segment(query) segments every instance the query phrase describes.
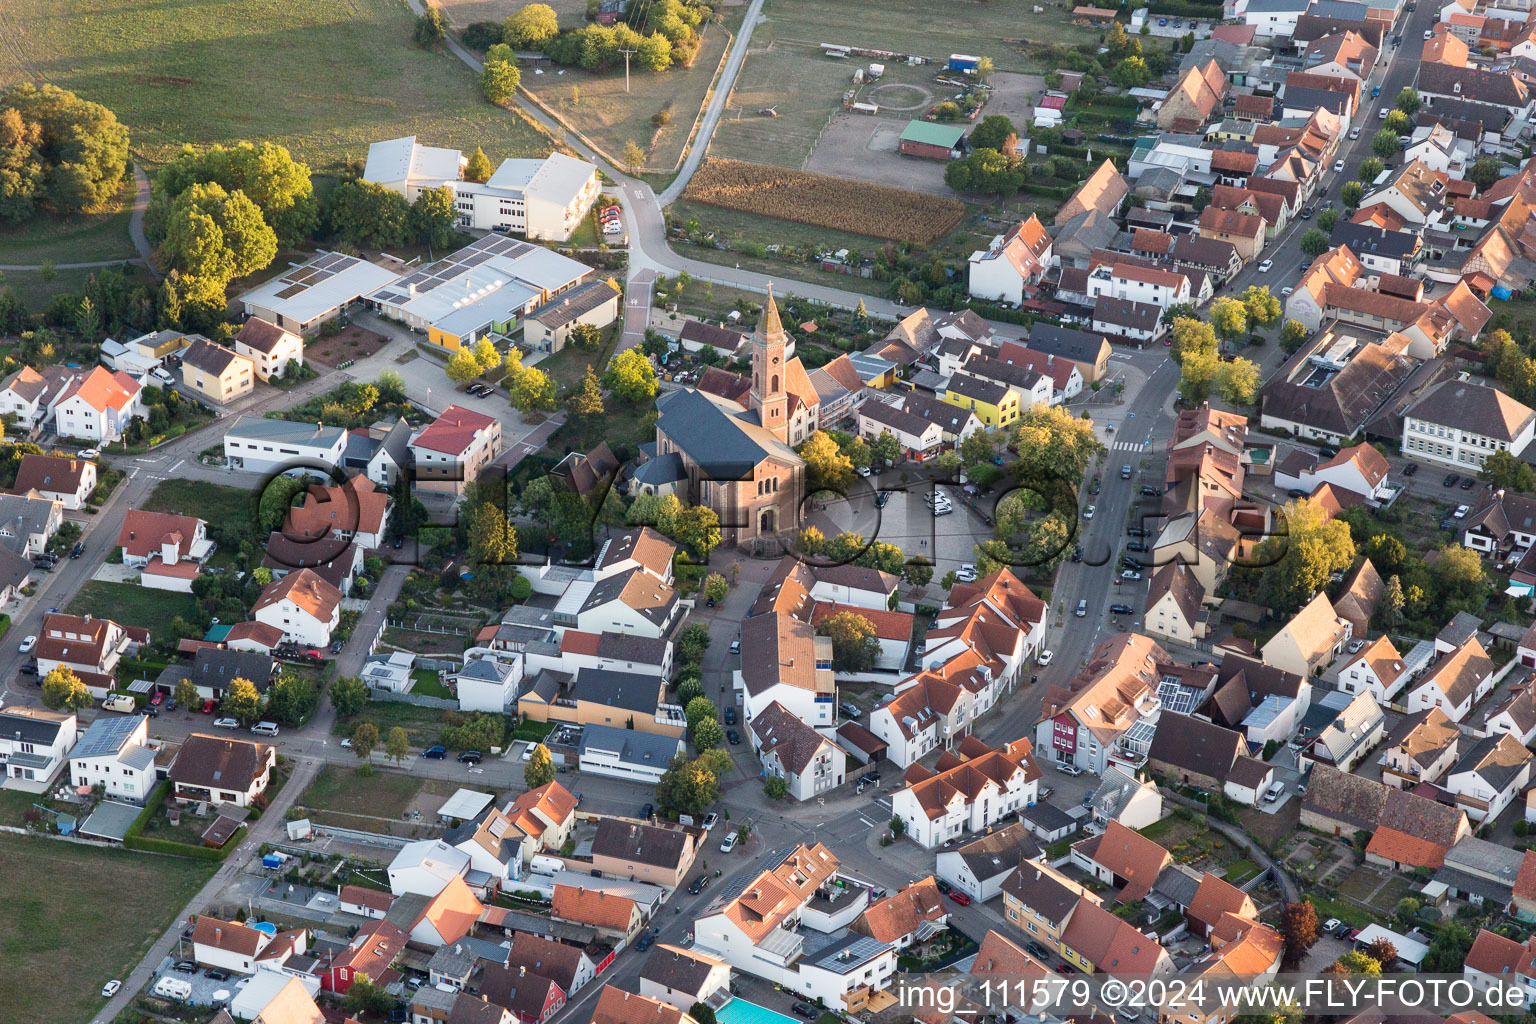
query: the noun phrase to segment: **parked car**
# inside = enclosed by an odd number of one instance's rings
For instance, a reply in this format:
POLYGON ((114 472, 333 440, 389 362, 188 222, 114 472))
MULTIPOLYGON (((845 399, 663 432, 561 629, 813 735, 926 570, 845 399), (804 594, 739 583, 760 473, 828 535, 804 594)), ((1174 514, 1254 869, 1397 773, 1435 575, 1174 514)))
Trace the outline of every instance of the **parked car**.
POLYGON ((1458 475, 1459 474, 1451 473, 1444 478, 1442 486, 1448 488, 1456 484, 1460 479, 1458 475))
POLYGON ((936 886, 942 895, 947 895, 952 891, 953 887, 950 883, 943 879, 936 879, 936 886))
POLYGON ((731 745, 740 745, 741 741, 739 733, 733 728, 726 729, 726 738, 731 745))
POLYGON ((655 943, 655 937, 654 933, 650 931, 645 931, 640 937, 636 945, 637 950, 643 952, 649 949, 655 943))
POLYGON ((1058 763, 1056 766, 1057 770, 1064 774, 1071 776, 1078 776, 1082 774, 1082 769, 1070 763, 1058 763))
POLYGON ((641 808, 638 816, 643 819, 649 819, 654 812, 654 805, 647 801, 641 808))
POLYGON ((734 725, 737 721, 737 714, 735 705, 725 707, 723 715, 724 721, 726 725, 734 725))
POLYGON ((1037 659, 1037 664, 1042 667, 1050 664, 1054 656, 1053 651, 1047 649, 1041 651, 1037 659))
POLYGON ((810 1020, 816 1019, 820 1014, 816 1007, 804 1002, 797 1002, 793 1005, 792 1009, 795 1014, 805 1019, 810 1020))
POLYGON ((240 725, 239 721, 231 717, 222 717, 214 720, 212 724, 215 728, 234 729, 239 729, 240 725))
POLYGON ((446 747, 439 745, 424 750, 422 755, 424 758, 442 760, 446 758, 446 747))
POLYGON ((729 652, 732 654, 740 654, 741 650, 741 644, 739 640, 733 640, 729 648, 729 652))
MULTIPOLYGON (((845 700, 839 703, 839 710, 848 717, 856 719, 862 717, 862 710, 849 701, 845 700)), ((727 724, 732 724, 729 720, 727 724)))
POLYGON ((31 652, 34 648, 37 642, 37 637, 34 635, 27 635, 21 642, 19 646, 19 653, 26 654, 31 652))
POLYGON ((1128 464, 1122 464, 1121 475, 1122 479, 1130 479, 1132 475, 1132 467, 1128 464))
POLYGON ((143 715, 153 718, 158 717, 160 710, 157 706, 151 704, 143 707, 142 711, 143 715))
POLYGON ((1351 642, 1349 646, 1349 653, 1356 654, 1363 650, 1366 645, 1366 641, 1362 639, 1358 639, 1351 642))
POLYGON ((1259 264, 1258 271, 1261 273, 1268 273, 1273 267, 1273 259, 1265 259, 1259 264))
POLYGON ((481 752, 472 750, 462 752, 458 757, 458 762, 466 764, 479 764, 482 759, 481 752))
POLYGON ((968 563, 963 565, 955 571, 955 577, 956 581, 964 583, 974 582, 977 578, 977 572, 976 567, 972 564, 968 563))
POLYGON ((338 655, 343 651, 345 645, 345 641, 339 640, 335 640, 331 644, 329 649, 331 654, 338 655))
POLYGON ((1468 476, 1461 481, 1460 489, 1465 490, 1471 490, 1476 484, 1476 477, 1468 476))
POLYGON ((960 905, 967 906, 972 903, 972 898, 966 893, 960 890, 953 890, 948 894, 948 898, 960 905))
POLYGON ((1127 570, 1122 572, 1120 578, 1124 580, 1128 580, 1132 581, 1141 579, 1142 575, 1140 572, 1132 570, 1127 570))
POLYGON ((217 708, 217 702, 211 699, 203 701, 200 710, 202 714, 213 714, 217 708))
POLYGON ((1033 956, 1044 961, 1048 961, 1053 958, 1055 954, 1040 943, 1031 939, 1026 945, 1026 950, 1033 956))
POLYGON ((1091 520, 1094 516, 1096 512, 1096 505, 1090 504, 1083 509, 1082 518, 1086 520, 1091 520))
POLYGON ((199 967, 196 962, 188 960, 177 961, 173 966, 173 970, 180 973, 195 974, 199 972, 199 967))
POLYGON ((208 979, 216 981, 227 981, 231 977, 230 973, 221 969, 214 968, 205 971, 205 975, 208 979))
POLYGON ((78 458, 88 461, 94 460, 100 457, 100 450, 94 447, 79 451, 78 458))
POLYGON ((1075 975, 1079 973, 1078 969, 1069 963, 1063 962, 1055 967, 1056 973, 1067 976, 1075 975))
POLYGON ((73 546, 70 553, 70 559, 77 559, 83 554, 84 550, 83 542, 77 541, 73 546))
POLYGON ((101 991, 102 998, 109 998, 116 994, 121 988, 121 981, 114 979, 106 983, 101 991))
POLYGON ((1345 169, 1345 162, 1343 159, 1335 160, 1334 169, 1335 173, 1342 173, 1345 169))
POLYGON ((698 875, 689 886, 687 891, 692 895, 698 895, 709 885, 709 877, 707 873, 698 875))
POLYGON ((1134 615, 1134 608, 1128 604, 1120 603, 1116 603, 1111 605, 1110 609, 1113 615, 1134 615))
POLYGON ((1127 543, 1126 548, 1127 551, 1142 552, 1146 552, 1150 549, 1145 542, 1138 540, 1134 540, 1127 543))
POLYGON ((721 853, 728 853, 732 852, 737 842, 738 833, 734 832, 728 832, 720 846, 721 853))
POLYGON ((1416 463, 1410 463, 1405 466, 1401 474, 1406 477, 1415 476, 1419 469, 1419 465, 1416 463))
POLYGON ((1157 497, 1162 496, 1164 492, 1162 488, 1150 485, 1144 485, 1140 487, 1140 495, 1148 497, 1157 497))
POLYGON ((712 812, 705 816, 701 823, 701 827, 707 832, 713 829, 719 820, 719 814, 712 812))
POLYGON ((1455 511, 1452 518, 1457 520, 1462 519, 1470 512, 1470 506, 1466 504, 1460 504, 1455 511))
POLYGON ((877 784, 880 780, 879 772, 871 771, 864 774, 858 778, 858 784, 865 785, 877 784))

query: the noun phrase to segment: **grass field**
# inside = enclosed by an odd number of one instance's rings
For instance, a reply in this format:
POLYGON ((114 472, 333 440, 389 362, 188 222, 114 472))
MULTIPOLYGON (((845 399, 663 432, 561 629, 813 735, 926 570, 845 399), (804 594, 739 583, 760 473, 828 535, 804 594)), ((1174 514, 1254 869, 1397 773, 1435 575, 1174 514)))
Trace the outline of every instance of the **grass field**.
POLYGON ((149 629, 154 640, 166 636, 173 619, 179 616, 195 623, 197 616, 196 599, 191 595, 147 588, 132 584, 92 580, 83 585, 65 608, 66 613, 112 619, 123 625, 149 629))
MULTIPOLYGON (((12 287, 29 312, 41 315, 54 295, 63 293, 82 294, 93 275, 100 272, 99 268, 61 269, 47 275, 40 271, 0 271, 0 288, 12 287)), ((147 271, 139 265, 128 264, 132 284, 152 283, 147 271)), ((0 252, 5 250, 4 242, 0 242, 0 252)), ((48 258, 45 253, 39 260, 45 262, 48 258)))
POLYGON ((26 1018, 39 1024, 73 1024, 91 1020, 104 1002, 98 994, 107 980, 124 976, 216 869, 216 865, 176 858, 141 855, 5 834, 0 835, 0 862, 6 863, 7 899, 0 903, 0 955, 6 966, 0 973, 0 1005, 26 1008, 26 1018), (100 882, 110 878, 111 897, 104 899, 100 882))
POLYGON ((157 485, 143 505, 145 510, 197 515, 211 523, 224 523, 251 518, 253 492, 247 489, 197 480, 165 480, 157 485))
POLYGON ((318 774, 308 790, 299 799, 298 803, 307 808, 381 817, 399 817, 422 788, 424 780, 408 775, 376 771, 370 776, 362 775, 354 768, 325 765, 318 774))
POLYGON ((448 52, 426 52, 411 43, 413 16, 403 0, 172 0, 151 4, 126 0, 8 0, 0 6, 0 87, 22 80, 46 80, 110 107, 130 129, 135 152, 149 163, 165 161, 182 145, 270 140, 287 146, 316 171, 333 170, 347 160, 364 158, 369 142, 414 134, 430 144, 473 150, 479 144, 493 158, 547 153, 549 143, 523 120, 484 101, 472 73, 448 52))
POLYGON ((541 76, 524 71, 523 86, 577 130, 615 158, 621 158, 626 143, 633 141, 647 152, 647 168, 670 173, 681 159, 683 148, 707 94, 730 36, 722 26, 709 24, 694 64, 688 68, 677 67, 661 73, 631 72, 629 93, 625 89, 625 75, 622 67, 601 74, 566 68, 563 75, 551 69, 541 76), (670 114, 669 124, 657 131, 650 118, 664 110, 670 114), (572 87, 579 91, 579 102, 572 102, 572 87))
POLYGON ((362 720, 370 720, 379 728, 381 743, 391 728, 398 725, 406 729, 413 747, 426 747, 436 744, 443 728, 443 710, 420 707, 406 703, 379 701, 369 703, 362 714, 346 718, 338 717, 332 731, 335 736, 350 737, 362 720))
POLYGON ((130 177, 125 179, 124 187, 115 209, 100 214, 60 217, 45 214, 36 216, 21 225, 0 225, 0 263, 19 265, 40 265, 48 260, 57 264, 137 258, 137 253, 129 237, 129 225, 134 188, 130 177))

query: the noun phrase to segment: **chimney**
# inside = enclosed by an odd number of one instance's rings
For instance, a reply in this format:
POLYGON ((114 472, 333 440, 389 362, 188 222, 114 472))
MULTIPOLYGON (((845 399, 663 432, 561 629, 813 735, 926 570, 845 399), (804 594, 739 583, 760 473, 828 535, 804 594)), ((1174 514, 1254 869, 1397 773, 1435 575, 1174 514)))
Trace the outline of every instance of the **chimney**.
POLYGON ((220 944, 222 939, 222 927, 215 927, 215 945, 220 944))

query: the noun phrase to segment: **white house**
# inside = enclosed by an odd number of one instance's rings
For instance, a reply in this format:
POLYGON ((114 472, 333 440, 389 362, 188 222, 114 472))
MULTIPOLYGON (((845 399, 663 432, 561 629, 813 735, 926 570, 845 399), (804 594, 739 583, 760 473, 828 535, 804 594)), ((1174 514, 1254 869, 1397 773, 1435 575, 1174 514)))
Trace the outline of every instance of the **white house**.
POLYGON ((464 485, 473 481, 501 450, 501 423, 496 418, 451 404, 447 409, 412 439, 409 445, 415 465, 415 486, 420 489, 457 495, 462 492, 464 485))
POLYGON ((1456 803, 1472 822, 1494 821, 1510 804, 1530 780, 1533 757, 1530 752, 1511 735, 1502 733, 1476 741, 1446 775, 1445 789, 1456 796, 1456 803))
POLYGON ((840 747, 780 705, 773 703, 752 718, 750 725, 752 741, 767 776, 784 779, 788 787, 788 796, 798 801, 807 800, 834 789, 843 783, 846 770, 846 755, 840 747))
POLYGON ((518 687, 524 677, 524 659, 520 656, 480 648, 480 657, 470 657, 468 652, 463 666, 454 676, 460 707, 464 711, 486 711, 500 714, 506 713, 515 706, 518 693, 518 687))
POLYGON ((33 490, 46 499, 59 502, 65 509, 80 510, 97 484, 97 467, 94 462, 83 459, 28 453, 22 456, 13 488, 16 493, 25 494, 33 490))
POLYGON ((1499 450, 1517 457, 1527 448, 1536 432, 1536 412, 1497 389, 1459 380, 1449 380, 1436 385, 1404 412, 1402 449, 1405 456, 1422 462, 1473 473, 1479 471, 1490 454, 1499 450))
POLYGON ((995 236, 987 249, 973 252, 969 260, 969 294, 974 297, 1017 304, 1024 300, 1026 290, 1038 283, 1051 262, 1052 239, 1035 214, 1028 219, 1021 222, 1006 233, 995 236))
POLYGON ((73 375, 72 371, 61 365, 49 365, 39 371, 25 365, 0 383, 0 414, 8 413, 14 416, 20 433, 29 434, 43 424, 50 414, 53 402, 73 375))
POLYGON ((1338 682, 1341 689, 1349 693, 1369 691, 1379 704, 1385 705, 1393 702, 1397 694, 1407 683, 1411 674, 1389 637, 1383 635, 1352 657, 1339 672, 1338 682))
POLYGON ((1088 805, 1094 821, 1102 825, 1114 820, 1129 828, 1139 830, 1161 819, 1163 806, 1162 794, 1154 782, 1137 778, 1117 765, 1110 765, 1102 772, 1100 786, 1091 797, 1088 805))
POLYGON ((515 232, 531 238, 567 241, 596 199, 600 188, 596 166, 557 151, 544 158, 507 158, 485 183, 460 180, 467 161, 458 150, 420 146, 414 136, 370 144, 363 178, 414 199, 422 190, 450 187, 461 226, 481 231, 515 232))
POLYGON ((1244 755, 1239 757, 1223 780, 1222 785, 1224 794, 1234 802, 1247 806, 1259 806, 1262 796, 1274 780, 1274 769, 1272 765, 1259 759, 1244 755))
POLYGON ((817 637, 809 624, 789 615, 776 612, 748 617, 741 625, 742 660, 735 672, 735 687, 741 696, 747 725, 772 705, 778 704, 810 727, 831 726, 835 719, 836 686, 831 668, 832 648, 830 637, 817 637))
POLYGON ((256 376, 264 381, 283 374, 291 361, 302 367, 304 356, 303 338, 297 334, 259 317, 249 318, 234 338, 234 351, 252 362, 256 376))
POLYGON ((945 434, 940 424, 883 401, 866 401, 858 407, 858 434, 868 441, 873 441, 887 431, 898 440, 903 458, 919 460, 935 455, 941 450, 945 434))
POLYGON ((580 770, 584 772, 635 781, 655 786, 669 766, 671 759, 683 751, 683 742, 676 737, 602 725, 586 725, 583 730, 578 753, 580 770))
POLYGON ((957 756, 954 752, 941 757, 938 772, 915 778, 909 767, 910 784, 892 795, 892 812, 906 823, 906 835, 926 849, 934 849, 968 832, 981 832, 1037 800, 1041 772, 1024 741, 992 749, 972 736, 962 743, 957 756))
POLYGON ((338 895, 339 911, 368 919, 384 919, 395 897, 390 893, 375 889, 356 885, 347 885, 340 889, 338 895))
POLYGON ((0 764, 4 765, 4 788, 30 793, 45 793, 68 762, 69 752, 75 745, 78 733, 77 717, 72 713, 62 713, 20 706, 13 706, 0 711, 0 764))
POLYGON ((199 915, 195 924, 192 942, 192 959, 199 965, 242 975, 254 975, 258 969, 258 962, 262 954, 275 939, 265 931, 240 922, 223 920, 209 915, 199 915))
POLYGON ((317 476, 340 465, 347 443, 347 433, 344 429, 307 422, 295 422, 255 416, 239 416, 224 431, 224 453, 227 464, 232 468, 262 474, 288 469, 298 472, 305 469, 317 476))
POLYGON ((248 807, 265 791, 276 763, 275 746, 219 734, 194 732, 184 740, 168 774, 173 794, 180 799, 248 807))
POLYGON ((388 867, 388 874, 392 893, 397 896, 413 893, 431 897, 440 893, 452 879, 460 877, 470 868, 470 856, 437 838, 412 842, 401 848, 388 867))
POLYGON ((1491 691, 1493 684, 1493 663, 1477 640, 1472 637, 1451 653, 1442 653, 1409 690, 1406 705, 1410 713, 1438 707, 1451 721, 1462 722, 1474 706, 1491 691))
POLYGON ((309 569, 305 568, 287 574, 264 587, 252 610, 252 617, 257 621, 282 630, 285 640, 321 647, 328 645, 333 631, 339 623, 342 593, 309 569))
POLYGON ((118 543, 124 565, 141 569, 140 584, 146 587, 190 593, 200 566, 213 552, 215 545, 206 535, 206 522, 196 517, 131 508, 126 514, 119 534, 118 543))
POLYGON ((64 385, 52 407, 55 429, 61 436, 96 442, 107 442, 119 439, 133 418, 144 418, 141 384, 123 371, 109 371, 99 365, 85 373, 76 372, 64 385))
POLYGON ((940 849, 936 857, 935 875, 971 896, 973 900, 987 901, 1001 894, 1003 881, 1021 864, 1039 856, 1040 845, 1023 822, 1016 822, 986 834, 957 847, 940 849))
POLYGON ((1350 448, 1342 449, 1334 456, 1301 473, 1301 487, 1310 494, 1324 483, 1363 496, 1372 506, 1389 497, 1392 492, 1389 479, 1390 465, 1377 449, 1370 445, 1361 444, 1350 448))
POLYGON ((1087 283, 1089 298, 1097 298, 1103 296, 1157 306, 1164 309, 1173 305, 1189 302, 1191 298, 1190 283, 1186 275, 1169 270, 1116 263, 1103 263, 1089 271, 1087 283))
POLYGON ((1528 685, 1516 689, 1500 704, 1487 713, 1482 727, 1488 735, 1507 733, 1528 748, 1536 738, 1536 688, 1528 685))
POLYGON ((730 967, 724 961, 700 952, 666 944, 659 944, 642 965, 640 977, 640 995, 669 1004, 685 1012, 690 1011, 693 1005, 728 987, 730 983, 730 967))
POLYGON ((69 754, 72 785, 89 787, 102 786, 106 797, 142 805, 158 781, 155 765, 155 751, 147 745, 148 716, 105 714, 92 723, 69 754))

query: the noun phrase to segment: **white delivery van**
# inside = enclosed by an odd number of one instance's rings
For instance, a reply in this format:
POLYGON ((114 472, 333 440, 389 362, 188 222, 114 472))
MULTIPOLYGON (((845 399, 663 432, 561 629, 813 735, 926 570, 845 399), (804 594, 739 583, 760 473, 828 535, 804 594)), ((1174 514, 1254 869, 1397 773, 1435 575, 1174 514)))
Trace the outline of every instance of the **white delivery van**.
POLYGON ((1284 783, 1278 781, 1271 784, 1264 796, 1265 803, 1273 803, 1284 793, 1284 783))
POLYGON ((124 694, 114 694, 105 699, 102 705, 103 710, 108 711, 127 713, 133 713, 137 710, 135 701, 132 697, 124 694))

